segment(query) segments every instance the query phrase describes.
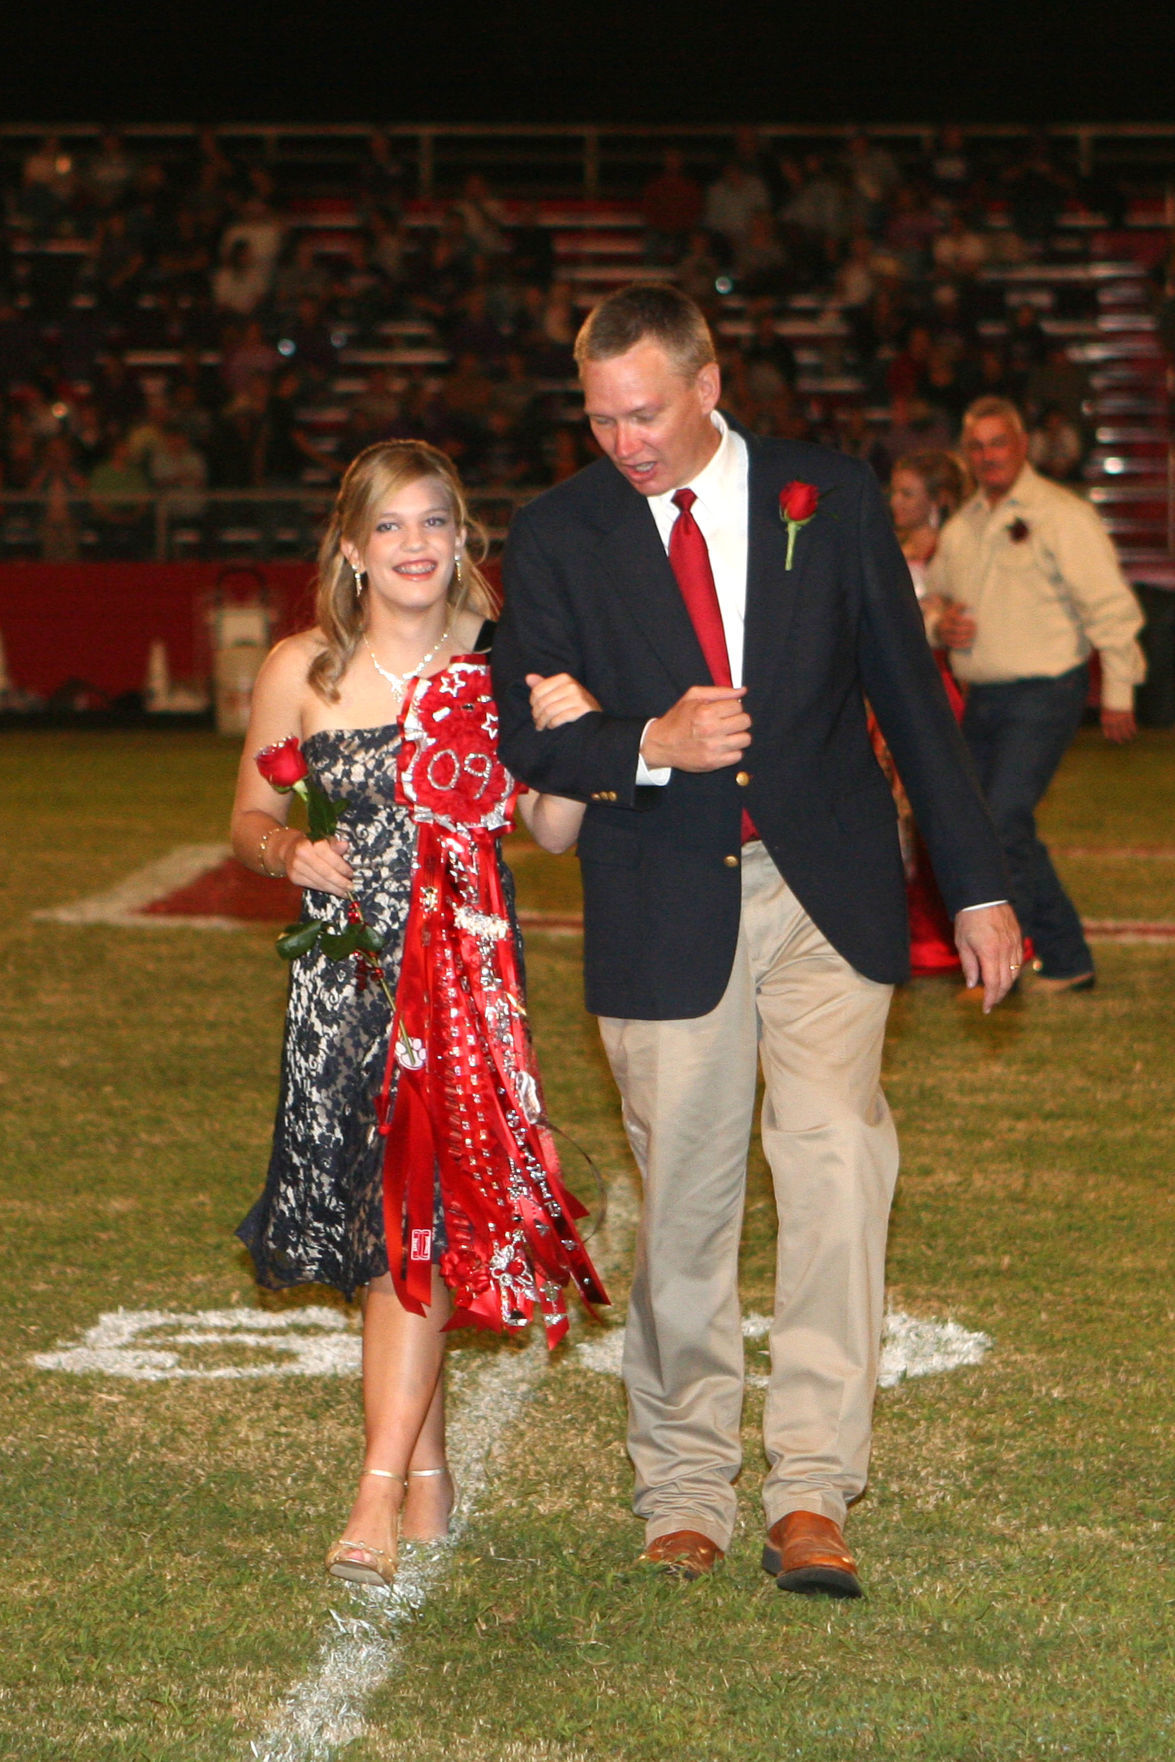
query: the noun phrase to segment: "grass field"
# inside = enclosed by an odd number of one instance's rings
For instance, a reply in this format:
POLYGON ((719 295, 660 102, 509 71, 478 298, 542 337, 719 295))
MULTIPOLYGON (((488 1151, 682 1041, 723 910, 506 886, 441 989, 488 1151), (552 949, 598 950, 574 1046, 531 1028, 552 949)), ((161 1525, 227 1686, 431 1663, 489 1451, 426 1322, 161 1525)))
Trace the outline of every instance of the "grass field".
MULTIPOLYGON (((684 1588, 636 1570, 620 1384, 562 1350, 493 1454, 489 1485, 446 1576, 399 1642, 399 1666, 372 1699, 347 1762, 764 1762, 787 1757, 917 1762, 1167 1759, 1175 1749, 1175 1604, 1170 1519, 1175 1450, 1170 1378, 1175 945, 1100 948, 1097 992, 1046 1002, 1026 992, 987 1020, 946 981, 922 981, 900 994, 892 1014, 886 1073, 905 1151, 888 1268, 893 1307, 987 1331, 996 1343, 983 1364, 881 1393, 872 1484, 850 1527, 870 1595, 853 1606, 782 1597, 758 1568, 759 1393, 748 1394, 741 1527, 728 1567, 711 1581, 684 1588)), ((148 1382, 36 1369, 29 1357, 75 1340, 110 1310, 288 1309, 324 1295, 258 1299, 232 1231, 260 1185, 275 1089, 284 978, 267 930, 67 927, 32 920, 32 911, 108 887, 176 845, 222 838, 236 754, 210 735, 8 735, 0 746, 0 996, 3 1540, 0 1756, 26 1762, 211 1762, 248 1756, 277 1702, 315 1663, 332 1608, 348 1608, 319 1565, 348 1505, 359 1449, 357 1382, 328 1376, 148 1382)), ((1175 918, 1175 738, 1154 732, 1121 751, 1083 732, 1047 802, 1046 824, 1083 911, 1092 918, 1175 918)), ((527 958, 551 1115, 592 1153, 617 1193, 609 1252, 620 1319, 631 1188, 617 1109, 579 989, 577 940, 532 935, 527 958)), ((743 1261, 746 1308, 767 1310, 773 1207, 755 1158, 743 1261)), ((518 847, 522 903, 546 911, 575 909, 576 869, 518 847)), ((506 1348, 460 1336, 454 1408, 475 1369, 506 1348)))

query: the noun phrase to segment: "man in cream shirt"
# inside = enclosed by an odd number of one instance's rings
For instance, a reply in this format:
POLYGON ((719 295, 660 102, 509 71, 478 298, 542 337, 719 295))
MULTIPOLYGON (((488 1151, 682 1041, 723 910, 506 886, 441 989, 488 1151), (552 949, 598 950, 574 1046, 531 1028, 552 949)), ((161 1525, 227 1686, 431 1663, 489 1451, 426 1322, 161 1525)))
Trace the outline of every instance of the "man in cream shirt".
POLYGON ((980 398, 965 415, 963 446, 979 491, 946 525, 928 572, 927 589, 948 601, 936 634, 951 653, 952 670, 970 688, 963 726, 1008 862, 1017 916, 1037 948, 1038 988, 1051 992, 1092 989, 1094 962, 1076 912, 1035 829, 1035 811, 1081 721, 1088 692, 1088 656, 1096 649, 1102 668, 1101 722, 1106 738, 1120 743, 1134 736, 1133 689, 1143 679, 1146 665, 1136 639, 1143 615, 1119 568, 1110 539, 1094 509, 1071 492, 1039 476, 1027 462, 1028 440, 1020 413, 1007 399, 980 398))

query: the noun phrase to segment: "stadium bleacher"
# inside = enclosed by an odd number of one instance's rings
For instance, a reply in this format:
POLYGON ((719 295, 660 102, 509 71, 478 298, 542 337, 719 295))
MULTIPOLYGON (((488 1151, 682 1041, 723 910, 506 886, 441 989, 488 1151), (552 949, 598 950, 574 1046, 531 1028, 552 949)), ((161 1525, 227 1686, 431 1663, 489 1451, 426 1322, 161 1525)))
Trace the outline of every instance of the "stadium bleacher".
MULTIPOLYGON (((461 291, 433 298, 427 259, 471 173, 492 178, 491 210, 505 238, 523 219, 549 236, 554 283, 567 285, 573 315, 624 281, 674 272, 649 261, 639 193, 666 145, 680 146, 703 184, 730 153, 730 137, 714 131, 420 129, 382 132, 379 152, 365 129, 128 129, 116 145, 137 174, 157 164, 166 200, 147 209, 158 239, 181 206, 199 205, 202 172, 219 157, 225 170, 207 179, 211 275, 225 229, 259 190, 290 245, 308 240, 314 263, 342 287, 354 240, 368 236, 373 210, 394 217, 416 266, 400 287, 378 277, 373 306, 331 296, 322 315, 331 371, 301 376, 290 420, 304 443, 295 478, 263 469, 218 490, 215 462, 202 517, 175 518, 165 497, 142 527, 141 550, 164 555, 305 553, 340 463, 359 437, 355 414, 377 371, 409 408, 443 407, 459 344, 461 291)), ((975 345, 1005 350, 1018 308, 1032 307, 1044 342, 1059 342, 1089 378, 1080 484, 1100 508, 1129 565, 1153 573, 1169 562, 1173 541, 1170 367, 1156 314, 1172 243, 1175 129, 1057 130, 1051 143, 1064 191, 1047 238, 1018 240, 1005 178, 1025 144, 1012 130, 968 130, 965 143, 979 168, 966 204, 990 242, 990 260, 964 288, 975 345)), ((65 434, 91 391, 85 356, 119 353, 143 398, 167 396, 186 349, 197 344, 201 369, 214 384, 234 340, 234 318, 160 278, 150 247, 130 299, 116 303, 95 268, 104 212, 85 194, 50 219, 31 209, 27 167, 41 136, 9 125, 0 135, 7 209, 0 372, 7 414, 0 556, 36 556, 43 541, 40 498, 12 434, 31 421, 42 445, 53 413, 65 434)), ((771 298, 775 330, 795 351, 794 431, 837 443, 848 409, 863 409, 881 459, 892 413, 877 359, 868 357, 831 265, 818 285, 791 284, 771 298)), ((529 358, 541 434, 521 450, 521 469, 503 481, 484 477, 477 460, 497 457, 481 433, 473 445, 457 420, 440 436, 470 463, 479 498, 499 533, 516 501, 544 485, 573 449, 561 432, 577 421, 577 392, 564 342, 529 358)), ((894 129, 875 136, 943 227, 952 204, 935 195, 926 167, 934 144, 930 130, 894 129)), ((721 346, 736 363, 761 304, 725 265, 709 304, 721 346)), ((844 131, 761 130, 758 146, 767 157, 819 155, 839 167, 844 131)), ((481 254, 475 274, 499 300, 503 353, 516 343, 517 301, 508 252, 481 254)), ((84 193, 87 168, 110 146, 94 128, 59 129, 53 147, 84 193)), ((908 326, 924 316, 934 265, 897 276, 908 326)), ((291 362, 290 317, 269 303, 257 309, 283 366, 291 362)), ((103 539, 81 495, 73 495, 80 555, 101 553, 103 539)), ((133 218, 143 207, 131 176, 123 205, 133 218)), ((887 251, 884 213, 872 226, 879 253, 887 251)), ((751 409, 752 420, 768 426, 771 412, 751 409)))

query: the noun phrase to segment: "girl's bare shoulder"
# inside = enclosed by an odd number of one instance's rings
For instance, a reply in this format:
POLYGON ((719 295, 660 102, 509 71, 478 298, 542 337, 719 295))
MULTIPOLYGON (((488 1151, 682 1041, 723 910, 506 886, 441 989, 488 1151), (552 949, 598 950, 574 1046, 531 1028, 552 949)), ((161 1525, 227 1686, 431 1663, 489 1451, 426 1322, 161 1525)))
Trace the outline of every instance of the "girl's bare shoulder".
POLYGON ((311 627, 283 639, 277 643, 267 656, 263 664, 263 673, 285 683, 306 682, 309 669, 313 662, 327 645, 320 629, 311 627))

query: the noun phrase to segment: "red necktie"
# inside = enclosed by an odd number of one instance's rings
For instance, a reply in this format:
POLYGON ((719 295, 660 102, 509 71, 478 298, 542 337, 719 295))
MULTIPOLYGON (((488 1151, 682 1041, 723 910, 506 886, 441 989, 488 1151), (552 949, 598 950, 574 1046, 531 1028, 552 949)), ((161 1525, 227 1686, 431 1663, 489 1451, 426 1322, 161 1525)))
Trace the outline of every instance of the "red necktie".
MULTIPOLYGON (((679 512, 670 534, 669 559, 714 684, 731 686, 732 680, 723 623, 706 540, 692 513, 697 494, 689 488, 681 488, 671 497, 679 512)), ((758 838, 758 834, 745 808, 742 813, 742 843, 758 838)))
POLYGON ((697 494, 689 488, 681 488, 671 498, 680 512, 670 532, 669 558, 714 684, 730 686, 732 682, 723 624, 706 541, 692 513, 697 494))

